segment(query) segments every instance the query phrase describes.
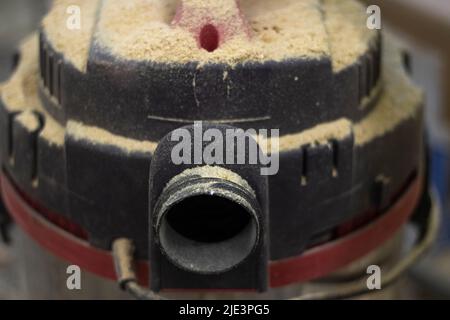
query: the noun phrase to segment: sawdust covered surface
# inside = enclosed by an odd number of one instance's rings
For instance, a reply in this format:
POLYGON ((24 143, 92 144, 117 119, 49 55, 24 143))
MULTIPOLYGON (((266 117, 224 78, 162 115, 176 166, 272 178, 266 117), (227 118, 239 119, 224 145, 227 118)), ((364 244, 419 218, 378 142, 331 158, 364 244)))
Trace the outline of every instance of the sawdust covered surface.
POLYGON ((21 60, 18 67, 10 79, 5 83, 0 86, 0 96, 2 101, 9 112, 24 112, 27 114, 18 119, 27 127, 32 127, 36 126, 36 115, 31 119, 31 112, 36 111, 44 115, 45 123, 40 135, 46 139, 50 144, 62 146, 64 142, 64 128, 47 113, 40 100, 38 90, 40 81, 37 61, 38 43, 38 36, 35 33, 26 39, 21 46, 21 60))
MULTIPOLYGON (((393 38, 386 34, 384 43, 383 45, 385 49, 383 56, 384 61, 382 78, 384 83, 384 90, 375 108, 364 118, 357 123, 353 123, 349 120, 344 118, 336 121, 322 124, 310 129, 294 134, 282 136, 279 140, 279 147, 280 151, 285 151, 294 150, 305 145, 325 145, 329 144, 330 140, 340 140, 354 133, 355 146, 363 146, 378 138, 382 137, 394 130, 406 120, 413 119, 421 116, 424 97, 423 92, 412 83, 402 66, 401 55, 400 49, 397 47, 393 38)), ((272 139, 266 140, 260 137, 256 137, 263 150, 271 150, 272 139)))
MULTIPOLYGON (((424 94, 411 83, 401 66, 401 57, 399 52, 388 38, 385 45, 383 80, 385 84, 385 89, 377 105, 372 112, 358 123, 352 124, 348 119, 342 119, 332 122, 323 124, 296 134, 280 137, 280 151, 292 150, 306 144, 326 144, 329 140, 343 138, 354 132, 356 145, 360 146, 368 143, 374 139, 380 137, 393 130, 405 120, 419 116, 424 94)), ((45 115, 45 126, 40 134, 52 143, 60 145, 64 144, 64 128, 47 113, 41 104, 38 93, 39 82, 37 56, 37 49, 38 45, 37 36, 33 34, 22 46, 22 58, 18 68, 9 81, 0 87, 0 94, 3 103, 10 112, 37 111, 45 115)), ((116 146, 128 152, 140 151, 151 152, 156 148, 158 142, 139 141, 115 135, 103 129, 87 126, 81 123, 69 122, 68 131, 76 138, 89 140, 92 144, 103 144, 116 146)), ((259 138, 259 142, 264 142, 259 138)))
POLYGON ((67 124, 67 134, 71 136, 74 140, 85 141, 94 145, 100 145, 116 147, 129 154, 134 153, 145 153, 154 152, 157 146, 157 143, 137 140, 114 134, 101 128, 93 126, 89 126, 79 122, 73 121, 69 121, 67 124))
POLYGON ((234 183, 241 186, 255 194, 254 190, 251 187, 246 180, 234 172, 230 170, 217 166, 203 166, 201 167, 197 167, 185 170, 180 174, 176 176, 170 180, 166 187, 170 186, 187 177, 194 176, 199 176, 203 178, 216 178, 226 180, 234 183))
POLYGON ((82 71, 86 71, 87 62, 93 33, 96 23, 97 11, 101 0, 54 0, 50 13, 43 19, 43 27, 48 38, 57 52, 64 53, 66 59, 72 63, 76 68, 82 71), (77 13, 68 9, 75 8, 74 6, 78 6, 80 15, 80 29, 68 28, 67 24, 71 17, 77 13))
POLYGON ((20 124, 30 132, 33 132, 39 129, 40 125, 39 119, 38 118, 36 114, 29 110, 22 112, 16 119, 20 124))
MULTIPOLYGON (((106 47, 118 56, 128 59, 181 63, 193 61, 206 62, 219 62, 233 64, 249 61, 280 60, 298 57, 318 58, 329 54, 327 36, 323 23, 318 0, 263 0, 255 1, 249 0, 241 1, 242 12, 247 18, 251 27, 253 35, 251 40, 244 34, 240 33, 227 41, 212 53, 199 48, 196 39, 193 34, 177 26, 171 25, 178 1, 174 0, 159 0, 149 1, 131 0, 127 1, 115 0, 106 0, 102 9, 96 37, 99 44, 106 47)), ((229 14, 228 10, 217 10, 216 16, 229 14)), ((204 1, 191 1, 191 5, 196 3, 200 6, 204 1)), ((222 1, 225 9, 226 1, 222 1)))
POLYGON ((329 42, 334 71, 337 72, 354 63, 357 59, 365 54, 376 42, 378 31, 367 28, 367 20, 368 16, 365 11, 366 7, 362 4, 356 1, 350 0, 322 0, 325 26, 329 36, 329 42))
POLYGON ((355 143, 360 146, 368 143, 375 139, 383 136, 394 129, 405 120, 411 119, 421 115, 422 108, 424 97, 423 91, 416 87, 411 81, 402 66, 402 61, 400 49, 395 44, 395 40, 389 36, 385 35, 386 40, 384 46, 385 50, 383 59, 385 60, 383 74, 383 79, 385 87, 384 93, 381 97, 377 107, 362 120, 354 126, 355 138, 355 143))
MULTIPOLYGON (((123 59, 169 63, 182 63, 197 61, 201 64, 212 63, 223 63, 234 65, 247 62, 276 61, 301 58, 308 59, 316 59, 332 56, 334 70, 338 71, 355 62, 374 42, 376 32, 369 30, 366 26, 367 15, 363 6, 355 0, 240 0, 241 13, 246 17, 252 36, 250 40, 245 33, 238 33, 213 52, 199 48, 195 34, 171 23, 180 0, 56 0, 52 9, 43 24, 50 41, 59 52, 64 52, 67 60, 72 62, 78 69, 85 71, 91 42, 93 35, 97 44, 123 59), (78 5, 81 9, 81 30, 68 30, 66 26, 68 17, 67 8, 71 5, 78 5)), ((233 14, 230 1, 220 0, 190 0, 188 5, 200 8, 198 12, 202 13, 202 7, 207 3, 214 6, 214 14, 205 13, 209 21, 222 21, 225 16, 233 14)))

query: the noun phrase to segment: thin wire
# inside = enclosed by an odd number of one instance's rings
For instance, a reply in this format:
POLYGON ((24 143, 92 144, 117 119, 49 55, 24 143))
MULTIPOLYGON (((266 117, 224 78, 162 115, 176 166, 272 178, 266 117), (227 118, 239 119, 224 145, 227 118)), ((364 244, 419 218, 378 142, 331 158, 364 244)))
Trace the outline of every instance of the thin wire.
POLYGON ((132 240, 124 238, 113 241, 113 255, 116 273, 120 288, 130 294, 138 300, 166 300, 163 297, 146 288, 141 287, 138 283, 136 273, 134 269, 134 245, 132 240))
MULTIPOLYGON (((418 259, 424 255, 434 242, 438 233, 439 227, 439 213, 440 211, 437 204, 433 200, 433 205, 428 218, 426 232, 422 238, 405 258, 404 258, 383 276, 381 282, 381 287, 384 289, 391 285, 415 263, 418 259)), ((372 292, 367 288, 366 277, 347 284, 341 285, 335 290, 329 290, 322 292, 309 293, 290 299, 293 300, 329 300, 346 299, 372 292)))

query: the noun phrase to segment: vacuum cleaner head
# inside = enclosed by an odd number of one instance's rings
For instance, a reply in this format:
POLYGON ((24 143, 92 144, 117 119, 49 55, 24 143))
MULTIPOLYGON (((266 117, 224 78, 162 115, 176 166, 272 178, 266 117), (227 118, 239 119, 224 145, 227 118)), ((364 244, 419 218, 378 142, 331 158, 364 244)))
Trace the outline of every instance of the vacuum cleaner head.
POLYGON ((100 275, 116 279, 111 251, 115 239, 128 238, 136 249, 137 280, 157 291, 164 289, 263 290, 322 278, 371 252, 394 236, 411 217, 424 191, 425 161, 421 92, 410 81, 402 65, 401 54, 389 40, 382 41, 380 31, 367 29, 365 8, 355 0, 277 0, 207 1, 79 0, 71 17, 66 11, 73 1, 56 0, 38 32, 25 40, 14 76, 1 87, 0 125, 3 197, 12 217, 40 243, 62 257, 100 275), (184 137, 179 130, 194 138, 179 157, 201 155, 214 148, 211 158, 202 157, 181 163, 174 162, 172 154, 184 137), (227 137, 227 130, 236 130, 231 143, 233 154, 218 137, 227 137), (267 163, 244 161, 252 152, 266 157, 267 163), (261 175, 268 166, 277 170, 261 175), (219 154, 231 156, 222 162, 219 154))

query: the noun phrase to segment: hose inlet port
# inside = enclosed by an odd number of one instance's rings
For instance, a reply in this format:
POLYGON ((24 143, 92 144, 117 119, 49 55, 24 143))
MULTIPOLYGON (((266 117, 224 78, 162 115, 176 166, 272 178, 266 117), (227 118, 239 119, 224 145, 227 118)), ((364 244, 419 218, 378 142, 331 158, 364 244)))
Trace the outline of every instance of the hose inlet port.
POLYGON ((181 175, 172 180, 161 195, 156 206, 157 217, 156 236, 163 254, 174 264, 178 267, 191 272, 202 274, 216 274, 228 271, 238 266, 249 257, 257 245, 260 234, 259 209, 255 194, 245 181, 239 178, 232 181, 219 177, 214 177, 198 174, 202 168, 197 168, 181 175))

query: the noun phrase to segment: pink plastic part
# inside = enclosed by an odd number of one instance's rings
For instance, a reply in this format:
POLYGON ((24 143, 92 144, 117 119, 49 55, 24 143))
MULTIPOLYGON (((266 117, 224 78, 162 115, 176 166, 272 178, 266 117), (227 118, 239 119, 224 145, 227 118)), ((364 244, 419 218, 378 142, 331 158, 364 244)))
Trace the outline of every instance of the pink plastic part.
POLYGON ((237 36, 243 36, 249 38, 251 35, 249 26, 245 17, 242 13, 239 4, 239 0, 207 0, 200 2, 197 0, 182 0, 178 7, 172 24, 182 28, 192 33, 197 40, 199 47, 204 49, 210 52, 214 51, 227 41, 237 36), (221 6, 230 8, 228 10, 222 10, 221 6))

